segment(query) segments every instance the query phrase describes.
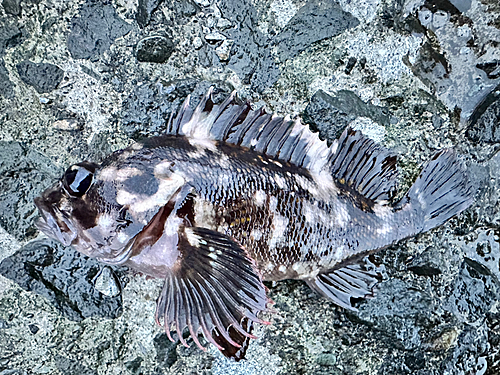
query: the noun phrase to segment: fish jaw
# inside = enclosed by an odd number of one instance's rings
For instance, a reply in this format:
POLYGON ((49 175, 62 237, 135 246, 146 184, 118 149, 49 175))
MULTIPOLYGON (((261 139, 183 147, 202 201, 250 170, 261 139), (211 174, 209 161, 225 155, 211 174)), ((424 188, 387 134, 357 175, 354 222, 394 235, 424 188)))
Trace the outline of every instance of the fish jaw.
POLYGON ((77 231, 75 227, 68 218, 54 203, 60 199, 61 195, 61 184, 59 183, 43 192, 42 196, 36 197, 34 202, 42 216, 36 221, 37 228, 48 236, 60 242, 65 246, 69 246, 77 236, 77 231))

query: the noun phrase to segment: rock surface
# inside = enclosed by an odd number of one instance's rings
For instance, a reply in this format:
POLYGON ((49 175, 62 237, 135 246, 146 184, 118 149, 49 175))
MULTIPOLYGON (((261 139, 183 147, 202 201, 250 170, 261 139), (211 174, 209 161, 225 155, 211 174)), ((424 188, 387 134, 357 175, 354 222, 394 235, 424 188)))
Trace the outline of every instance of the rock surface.
POLYGON ((500 8, 497 0, 363 0, 359 1, 233 0, 126 1, 2 0, 0 10, 0 374, 421 374, 500 374, 500 152, 500 69, 500 8), (69 164, 84 160, 99 161, 106 155, 144 137, 161 134, 166 120, 189 94, 195 104, 211 85, 215 87, 215 101, 221 101, 235 88, 240 96, 279 114, 300 116, 326 139, 332 140, 349 124, 396 152, 400 160, 400 192, 404 192, 419 173, 420 165, 439 148, 455 147, 477 188, 476 201, 470 209, 439 228, 393 246, 375 255, 388 271, 375 299, 359 302, 359 312, 347 312, 322 299, 300 281, 284 281, 268 287, 276 311, 265 316, 273 325, 256 328, 257 339, 250 345, 246 361, 230 362, 211 346, 207 352, 170 342, 154 321, 155 301, 163 283, 122 269, 104 266, 40 236, 34 225, 37 214, 31 199, 57 179, 69 164))
POLYGON ((53 64, 41 63, 37 64, 30 61, 23 61, 16 65, 18 74, 22 81, 29 85, 33 86, 39 94, 48 93, 55 89, 63 79, 64 73, 60 68, 53 64))

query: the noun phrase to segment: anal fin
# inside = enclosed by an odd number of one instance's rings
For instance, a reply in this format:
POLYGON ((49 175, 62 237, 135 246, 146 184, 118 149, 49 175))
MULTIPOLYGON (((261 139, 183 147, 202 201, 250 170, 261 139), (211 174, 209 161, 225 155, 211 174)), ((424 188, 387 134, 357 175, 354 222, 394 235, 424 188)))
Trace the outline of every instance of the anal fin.
POLYGON ((195 227, 185 227, 179 233, 178 249, 180 254, 174 266, 166 277, 163 289, 157 302, 156 319, 158 324, 163 324, 168 337, 173 341, 170 333, 171 329, 175 330, 182 344, 188 346, 187 342, 182 336, 182 331, 187 327, 194 342, 204 350, 197 337, 202 332, 208 342, 213 344, 227 356, 237 360, 243 357, 249 338, 256 338, 251 333, 251 322, 269 324, 257 317, 259 313, 266 310, 269 301, 266 295, 266 289, 256 268, 255 263, 241 246, 228 236, 208 229, 195 227))
POLYGON ((357 311, 353 304, 351 299, 364 299, 374 297, 376 285, 383 279, 384 270, 383 266, 378 268, 366 259, 366 262, 351 264, 327 273, 323 273, 318 275, 314 278, 307 280, 308 285, 313 289, 339 306, 352 311, 357 311))

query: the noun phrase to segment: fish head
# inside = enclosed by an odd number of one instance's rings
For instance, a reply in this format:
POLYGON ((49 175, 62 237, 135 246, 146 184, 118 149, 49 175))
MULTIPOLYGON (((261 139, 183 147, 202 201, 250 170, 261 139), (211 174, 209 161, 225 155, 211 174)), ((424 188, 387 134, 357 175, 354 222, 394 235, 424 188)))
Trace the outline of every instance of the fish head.
POLYGON ((81 228, 74 214, 76 207, 85 207, 86 195, 93 183, 93 177, 98 166, 92 163, 83 162, 73 165, 67 169, 62 178, 52 186, 44 191, 34 201, 41 215, 36 224, 39 229, 50 237, 57 240, 66 246, 70 246, 77 237, 81 228))
POLYGON ((80 252, 90 257, 98 258, 109 263, 118 263, 130 247, 132 238, 143 227, 136 225, 127 217, 126 209, 118 204, 113 197, 115 188, 110 182, 99 180, 98 175, 101 168, 98 164, 84 161, 70 166, 59 181, 41 193, 34 201, 40 213, 40 217, 36 223, 37 228, 50 237, 60 242, 66 246, 71 246, 80 252))
POLYGON ((180 190, 185 180, 171 170, 172 162, 145 163, 140 159, 121 157, 123 153, 117 153, 101 165, 88 162, 77 163, 68 168, 60 180, 44 191, 34 201, 41 215, 36 224, 38 229, 66 246, 70 246, 87 256, 94 258, 109 264, 122 264, 146 249, 151 249, 156 242, 165 244, 166 247, 174 249, 177 241, 177 229, 180 224, 176 220, 174 207, 182 205, 180 190), (161 236, 163 241, 158 242, 161 236), (168 235, 168 239, 162 238, 168 235))

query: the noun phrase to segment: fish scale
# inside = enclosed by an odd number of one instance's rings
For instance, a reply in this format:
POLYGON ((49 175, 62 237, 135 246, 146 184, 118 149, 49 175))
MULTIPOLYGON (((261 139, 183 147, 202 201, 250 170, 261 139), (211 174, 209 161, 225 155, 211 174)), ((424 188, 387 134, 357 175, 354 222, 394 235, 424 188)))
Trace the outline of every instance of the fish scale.
POLYGON ((233 92, 220 106, 213 103, 210 89, 193 111, 188 99, 166 125, 166 132, 163 136, 149 138, 108 156, 101 165, 84 161, 71 166, 60 180, 34 200, 42 217, 36 222, 41 231, 86 255, 108 264, 125 265, 138 272, 165 280, 158 298, 155 319, 171 340, 188 346, 191 341, 205 351, 201 335, 225 355, 236 360, 243 358, 250 341, 254 323, 269 324, 260 317, 270 302, 263 280, 302 279, 313 289, 342 308, 354 310, 360 298, 373 297, 375 288, 382 278, 382 270, 366 260, 366 256, 404 239, 435 228, 466 209, 472 203, 474 192, 464 170, 452 149, 439 150, 424 166, 420 175, 400 202, 390 202, 396 195, 397 168, 395 155, 349 127, 330 146, 298 121, 267 114, 263 109, 253 110, 250 103, 241 103, 233 92), (183 330, 189 331, 190 341, 183 337, 183 330))

